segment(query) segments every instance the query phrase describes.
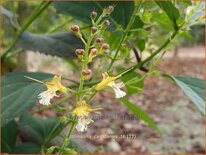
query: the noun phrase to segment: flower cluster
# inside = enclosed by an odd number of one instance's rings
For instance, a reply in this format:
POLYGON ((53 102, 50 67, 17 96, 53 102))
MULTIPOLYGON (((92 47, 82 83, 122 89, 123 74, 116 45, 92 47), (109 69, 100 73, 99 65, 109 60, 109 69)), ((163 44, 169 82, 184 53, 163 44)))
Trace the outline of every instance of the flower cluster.
POLYGON ((102 73, 103 78, 101 82, 86 91, 82 89, 84 89, 84 82, 92 77, 92 70, 88 68, 88 64, 92 62, 95 57, 105 54, 108 49, 109 51, 110 46, 104 42, 104 38, 102 36, 102 32, 106 30, 110 25, 110 21, 105 19, 104 18, 110 15, 113 10, 114 10, 114 6, 109 6, 104 9, 102 14, 97 18, 97 12, 92 11, 90 15, 92 22, 91 32, 89 37, 85 40, 79 26, 74 24, 71 28, 71 31, 79 38, 80 38, 86 47, 83 49, 76 49, 75 53, 77 54, 78 59, 82 64, 81 76, 79 84, 79 89, 77 92, 65 87, 61 83, 61 76, 55 75, 52 81, 48 82, 43 82, 33 78, 27 77, 28 78, 44 85, 48 89, 42 92, 38 95, 39 99, 39 103, 45 105, 51 105, 51 99, 55 97, 60 97, 55 93, 58 91, 64 93, 71 92, 75 92, 77 95, 77 101, 76 108, 71 113, 78 118, 76 127, 77 131, 83 132, 87 130, 88 125, 94 121, 90 118, 90 113, 101 109, 103 108, 92 108, 88 105, 91 100, 89 99, 85 99, 86 93, 95 93, 102 90, 106 87, 111 87, 114 91, 116 99, 117 98, 125 97, 126 93, 120 89, 124 86, 123 82, 115 83, 116 80, 120 78, 120 76, 111 76, 106 72, 102 73))

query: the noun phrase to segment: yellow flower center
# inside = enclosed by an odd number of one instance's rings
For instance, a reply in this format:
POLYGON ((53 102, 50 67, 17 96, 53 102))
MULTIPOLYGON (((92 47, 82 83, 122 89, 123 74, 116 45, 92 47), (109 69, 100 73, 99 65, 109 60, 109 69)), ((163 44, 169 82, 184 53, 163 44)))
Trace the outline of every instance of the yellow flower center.
POLYGON ((51 82, 46 82, 44 83, 47 88, 51 91, 59 91, 63 93, 66 93, 68 90, 66 87, 62 86, 61 81, 61 76, 58 76, 56 74, 51 82))
POLYGON ((91 112, 102 109, 103 108, 98 108, 94 109, 87 106, 86 101, 84 101, 77 103, 78 106, 73 110, 73 114, 74 114, 79 117, 87 117, 91 112))
POLYGON ((101 74, 103 75, 103 79, 95 88, 96 90, 100 90, 104 88, 106 86, 110 86, 111 87, 114 83, 114 81, 119 77, 109 77, 108 73, 104 72, 106 73, 101 74))

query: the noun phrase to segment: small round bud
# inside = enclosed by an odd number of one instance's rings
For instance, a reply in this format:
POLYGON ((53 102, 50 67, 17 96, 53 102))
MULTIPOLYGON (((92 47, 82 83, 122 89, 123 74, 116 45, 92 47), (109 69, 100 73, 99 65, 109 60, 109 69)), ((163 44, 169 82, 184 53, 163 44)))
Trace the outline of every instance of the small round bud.
POLYGON ((104 39, 102 38, 96 38, 95 42, 97 43, 95 44, 100 44, 104 42, 104 39))
POLYGON ((76 52, 76 55, 80 56, 78 55, 83 55, 84 53, 84 49, 76 49, 75 54, 76 52))
POLYGON ((94 57, 96 57, 98 50, 96 48, 92 48, 89 54, 89 61, 87 62, 91 62, 94 57))
POLYGON ((90 52, 92 54, 90 55, 96 56, 98 50, 96 48, 92 48, 90 52))
POLYGON ((97 31, 98 30, 97 27, 92 27, 91 30, 92 34, 95 34, 97 31))
POLYGON ((77 25, 72 25, 71 30, 76 33, 77 32, 81 31, 80 30, 79 26, 77 25))
POLYGON ((114 7, 115 6, 111 5, 107 7, 108 12, 110 12, 110 13, 114 11, 114 7))
POLYGON ((97 16, 97 12, 93 11, 92 11, 90 15, 91 19, 94 20, 97 16))
POLYGON ((104 16, 107 16, 111 14, 114 10, 114 6, 113 5, 109 5, 111 6, 106 7, 103 11, 104 16))
POLYGON ((92 71, 90 69, 86 69, 82 71, 82 73, 84 80, 88 80, 90 75, 91 75, 92 71))
POLYGON ((102 54, 108 49, 109 49, 109 45, 107 44, 103 44, 99 50, 98 53, 99 54, 101 55, 102 54))
POLYGON ((83 58, 84 53, 84 49, 76 49, 76 51, 75 52, 78 57, 79 60, 82 60, 83 58))
POLYGON ((103 44, 101 48, 104 50, 105 50, 109 49, 109 45, 107 44, 103 44))
POLYGON ((109 20, 105 20, 104 22, 104 26, 108 27, 109 25, 110 27, 110 21, 109 20))

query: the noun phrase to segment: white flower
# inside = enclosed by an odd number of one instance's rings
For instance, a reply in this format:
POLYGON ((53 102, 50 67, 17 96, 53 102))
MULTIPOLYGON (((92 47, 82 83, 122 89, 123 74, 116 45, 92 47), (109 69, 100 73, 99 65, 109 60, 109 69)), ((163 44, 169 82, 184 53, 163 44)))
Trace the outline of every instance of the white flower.
POLYGON ((55 75, 52 80, 51 82, 43 82, 33 78, 26 76, 25 77, 31 80, 35 81, 44 85, 47 87, 47 90, 39 94, 38 97, 40 99, 39 102, 40 104, 47 105, 51 104, 50 101, 52 98, 56 96, 57 98, 56 92, 59 91, 63 93, 65 93, 69 90, 61 84, 61 76, 59 76, 55 75))
POLYGON ((40 100, 39 101, 40 104, 47 105, 51 104, 50 101, 52 98, 56 96, 56 97, 60 97, 58 96, 57 96, 55 91, 50 91, 49 89, 39 94, 38 96, 40 100))
POLYGON ((72 113, 78 117, 78 122, 76 126, 77 131, 82 132, 86 131, 87 129, 87 125, 88 125, 93 122, 94 122, 91 118, 90 120, 89 114, 92 112, 103 109, 101 108, 96 108, 94 109, 88 106, 86 102, 86 101, 83 100, 83 101, 77 103, 77 107, 74 109, 72 113))
POLYGON ((113 89, 115 93, 115 97, 117 98, 121 98, 125 96, 127 94, 125 92, 120 89, 120 88, 124 87, 124 86, 123 82, 119 83, 117 83, 117 84, 113 82, 111 85, 111 86, 113 89))
POLYGON ((83 117, 84 118, 79 117, 81 118, 78 118, 78 122, 76 126, 77 131, 79 132, 83 132, 87 130, 87 125, 88 125, 93 122, 94 122, 92 119, 83 117))

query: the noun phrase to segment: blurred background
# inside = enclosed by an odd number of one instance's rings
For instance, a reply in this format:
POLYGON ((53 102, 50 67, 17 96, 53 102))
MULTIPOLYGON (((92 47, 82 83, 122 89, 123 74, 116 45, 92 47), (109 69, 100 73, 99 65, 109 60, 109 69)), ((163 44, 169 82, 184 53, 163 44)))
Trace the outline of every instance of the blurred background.
MULTIPOLYGON (((112 93, 102 92, 95 97, 93 103, 100 104, 104 108, 101 116, 97 115, 93 115, 94 123, 90 125, 86 133, 79 133, 75 132, 71 137, 85 149, 99 153, 175 153, 179 154, 184 153, 205 153, 205 144, 204 121, 196 108, 178 87, 165 79, 154 77, 148 77, 144 83, 144 92, 130 97, 130 100, 138 105, 152 117, 164 134, 162 135, 157 134, 154 130, 150 128, 143 122, 138 119, 115 99, 112 93)), ((188 33, 186 33, 179 37, 164 58, 158 66, 158 70, 168 74, 194 77, 203 79, 205 70, 204 66, 205 56, 205 24, 192 26, 188 33)), ((76 80, 79 76, 79 71, 76 69, 80 66, 75 59, 67 59, 41 53, 36 49, 28 48, 32 42, 36 43, 35 37, 31 40, 25 36, 25 38, 20 38, 20 43, 13 53, 6 62, 2 62, 2 75, 10 72, 17 71, 44 72, 58 74, 76 80)), ((27 29, 29 35, 38 35, 38 37, 44 37, 47 35, 63 32, 69 32, 72 24, 78 24, 82 27, 88 27, 83 23, 69 16, 58 14, 53 6, 49 6, 27 29)), ((39 3, 40 2, 3 2, 2 7, 8 11, 4 10, 1 33, 2 37, 2 48, 5 49, 9 47, 14 39, 16 31, 15 27, 11 23, 11 17, 15 24, 22 25, 39 3)), ((155 29, 153 27, 148 29, 149 34, 144 37, 150 38, 146 45, 148 50, 158 46, 167 33, 167 29, 165 25, 157 22, 154 26, 160 26, 155 29)), ((46 118, 56 116, 62 116, 62 113, 52 109, 41 112, 34 113, 36 117, 46 118)), ((31 111, 39 110, 41 106, 37 104, 31 111)), ((70 108, 67 102, 60 105, 65 108, 70 108)), ((151 9, 158 10, 153 4, 151 9)), ((40 48, 44 48, 44 42, 42 44, 40 48)), ((146 8, 151 4, 145 4, 146 8)), ((60 138, 59 143, 62 143, 60 138)))

